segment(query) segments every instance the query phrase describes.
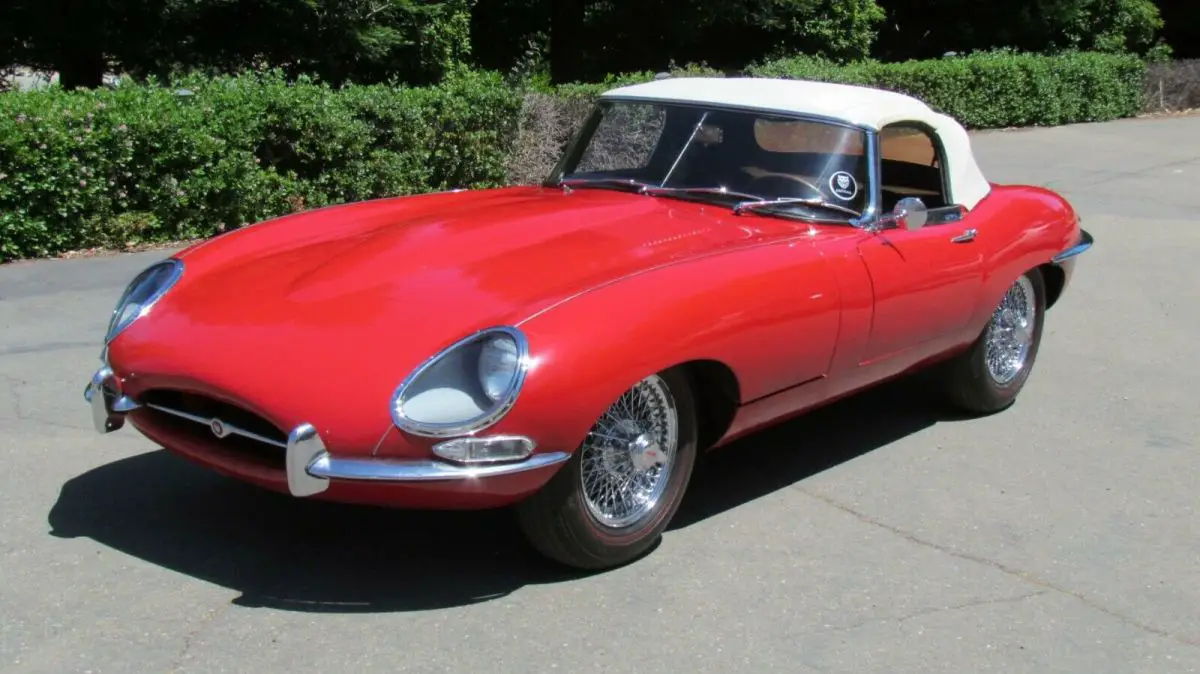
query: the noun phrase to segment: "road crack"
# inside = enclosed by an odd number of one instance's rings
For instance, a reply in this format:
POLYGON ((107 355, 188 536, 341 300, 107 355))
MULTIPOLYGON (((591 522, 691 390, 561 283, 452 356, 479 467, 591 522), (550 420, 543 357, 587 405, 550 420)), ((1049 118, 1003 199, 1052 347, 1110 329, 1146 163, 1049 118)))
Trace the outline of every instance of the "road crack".
POLYGON ((985 598, 975 599, 948 606, 940 606, 924 608, 899 616, 890 616, 865 619, 846 626, 830 626, 820 629, 800 634, 800 637, 852 631, 859 629, 868 625, 894 622, 898 624, 913 619, 941 613, 963 610, 991 605, 1008 604, 1013 604, 1050 593, 1051 589, 1042 589, 1013 597, 985 598))
POLYGON ((897 618, 896 622, 901 623, 916 618, 923 617, 939 613, 963 610, 992 605, 1020 603, 1030 599, 1049 594, 1053 590, 1046 588, 1029 593, 1012 597, 1007 597, 987 599, 976 599, 949 606, 928 608, 897 618))
POLYGON ((791 488, 852 516, 864 523, 889 532, 916 545, 932 549, 957 558, 992 568, 1032 585, 1071 597, 1093 609, 1143 631, 1185 645, 1195 647, 1200 646, 1200 641, 1153 626, 1103 605, 1081 593, 1058 585, 1032 572, 1021 569, 977 555, 948 547, 919 537, 914 534, 871 517, 822 494, 810 491, 798 485, 793 484, 791 488))
POLYGON ((20 420, 24 419, 21 410, 21 396, 18 387, 24 384, 25 382, 12 377, 8 375, 0 374, 0 378, 4 381, 5 388, 9 397, 13 418, 20 420))
POLYGON ((34 410, 28 410, 20 387, 25 386, 28 382, 8 375, 0 374, 0 378, 7 393, 12 420, 33 423, 61 429, 76 431, 85 431, 90 430, 90 426, 69 423, 53 419, 49 419, 38 416, 34 410))

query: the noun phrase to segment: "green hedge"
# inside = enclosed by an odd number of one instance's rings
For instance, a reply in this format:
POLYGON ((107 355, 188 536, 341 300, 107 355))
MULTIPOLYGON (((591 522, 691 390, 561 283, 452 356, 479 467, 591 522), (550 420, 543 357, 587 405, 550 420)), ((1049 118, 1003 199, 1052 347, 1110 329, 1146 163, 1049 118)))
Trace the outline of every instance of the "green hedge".
MULTIPOLYGON (((125 85, 113 90, 0 93, 0 261, 57 254, 69 250, 199 238, 288 212, 340 202, 458 187, 501 185, 511 177, 544 175, 590 99, 611 87, 653 79, 653 73, 627 74, 596 84, 512 87, 497 74, 457 71, 436 87, 353 86, 336 90, 307 81, 289 83, 276 73, 185 80, 165 86, 125 85)), ((805 58, 779 60, 751 67, 749 74, 863 84, 910 93, 974 128, 1059 124, 1133 116, 1140 111, 1145 67, 1136 57, 1080 53, 1052 56, 990 53, 920 62, 836 64, 805 58)), ((675 74, 717 74, 695 65, 675 74)))
POLYGON ((991 128, 1103 121, 1136 115, 1142 108, 1146 64, 1135 56, 1078 52, 1051 56, 1000 52, 987 52, 934 60, 897 63, 864 62, 841 66, 809 58, 782 59, 751 67, 748 72, 754 76, 808 79, 878 87, 915 96, 971 128, 991 128))
MULTIPOLYGON (((1045 55, 993 51, 933 60, 887 63, 868 61, 843 64, 805 56, 769 61, 746 68, 746 76, 815 80, 875 87, 913 95, 971 128, 994 128, 1041 125, 1046 126, 1116 119, 1135 115, 1142 110, 1147 63, 1133 55, 1080 52, 1045 55)), ((569 99, 592 98, 611 88, 653 80, 654 73, 635 73, 610 78, 603 83, 571 84, 541 89, 569 99)), ((698 65, 671 71, 672 76, 721 76, 719 72, 698 65)))
POLYGON ((426 88, 352 87, 335 90, 306 81, 288 83, 277 73, 178 81, 171 87, 129 85, 110 90, 64 92, 60 90, 0 94, 0 261, 98 246, 119 247, 134 243, 193 239, 296 210, 379 196, 417 193, 454 186, 486 186, 502 184, 521 104, 521 96, 495 74, 458 72, 438 86, 426 88))

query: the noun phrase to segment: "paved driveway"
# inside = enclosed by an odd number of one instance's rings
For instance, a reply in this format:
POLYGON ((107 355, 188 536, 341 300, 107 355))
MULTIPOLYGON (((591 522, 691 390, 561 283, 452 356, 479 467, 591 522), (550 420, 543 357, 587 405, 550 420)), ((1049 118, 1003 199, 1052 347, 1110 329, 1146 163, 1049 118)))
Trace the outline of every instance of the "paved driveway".
POLYGON ((909 384, 896 385, 852 399, 740 443, 714 459, 661 547, 641 563, 581 579, 554 571, 528 552, 505 515, 411 514, 298 502, 256 491, 177 461, 132 432, 94 435, 80 390, 97 363, 99 337, 121 286, 156 254, 10 265, 0 268, 0 433, 0 670, 19 672, 229 671, 582 672, 1005 672, 1184 672, 1200 670, 1200 493, 1198 444, 1200 217, 1200 116, 976 135, 984 169, 997 181, 1030 181, 1058 188, 1075 200, 1099 245, 1082 259, 1070 294, 1052 311, 1035 374, 1019 404, 1003 414, 964 422, 944 418, 909 384))

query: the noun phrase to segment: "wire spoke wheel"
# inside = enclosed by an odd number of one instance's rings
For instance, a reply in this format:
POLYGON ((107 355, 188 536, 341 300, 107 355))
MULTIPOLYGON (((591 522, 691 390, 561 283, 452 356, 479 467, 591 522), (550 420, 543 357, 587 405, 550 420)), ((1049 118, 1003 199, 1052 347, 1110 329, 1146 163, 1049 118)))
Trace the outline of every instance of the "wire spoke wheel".
POLYGON ((988 374, 997 384, 1005 385, 1013 381, 1025 367, 1033 340, 1037 318, 1037 301, 1033 285, 1027 276, 1023 276, 1013 284, 995 310, 988 326, 985 338, 985 357, 988 374))
POLYGON ((677 452, 679 439, 678 419, 674 400, 666 383, 658 375, 651 375, 625 392, 599 419, 580 448, 582 493, 588 512, 597 523, 610 528, 619 529, 636 525, 651 514, 666 488, 677 452))
POLYGON ((696 404, 692 381, 683 368, 670 368, 645 377, 602 407, 568 462, 540 489, 518 505, 518 519, 529 542, 545 556, 578 569, 610 569, 638 558, 656 546, 678 509, 691 477, 698 450, 696 404))

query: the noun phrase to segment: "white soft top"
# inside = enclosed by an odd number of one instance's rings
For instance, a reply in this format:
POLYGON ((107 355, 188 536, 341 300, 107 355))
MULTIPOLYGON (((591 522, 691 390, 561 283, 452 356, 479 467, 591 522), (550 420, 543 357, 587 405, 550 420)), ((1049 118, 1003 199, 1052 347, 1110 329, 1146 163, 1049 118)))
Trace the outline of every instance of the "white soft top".
POLYGON ((945 150, 952 199, 956 203, 971 209, 990 192, 990 186, 976 163, 966 130, 953 118, 937 112, 916 98, 895 92, 859 86, 803 80, 760 78, 719 78, 686 77, 665 79, 613 89, 601 97, 667 102, 693 103, 733 107, 786 114, 811 115, 834 119, 877 131, 896 122, 917 122, 931 127, 939 137, 945 150))

